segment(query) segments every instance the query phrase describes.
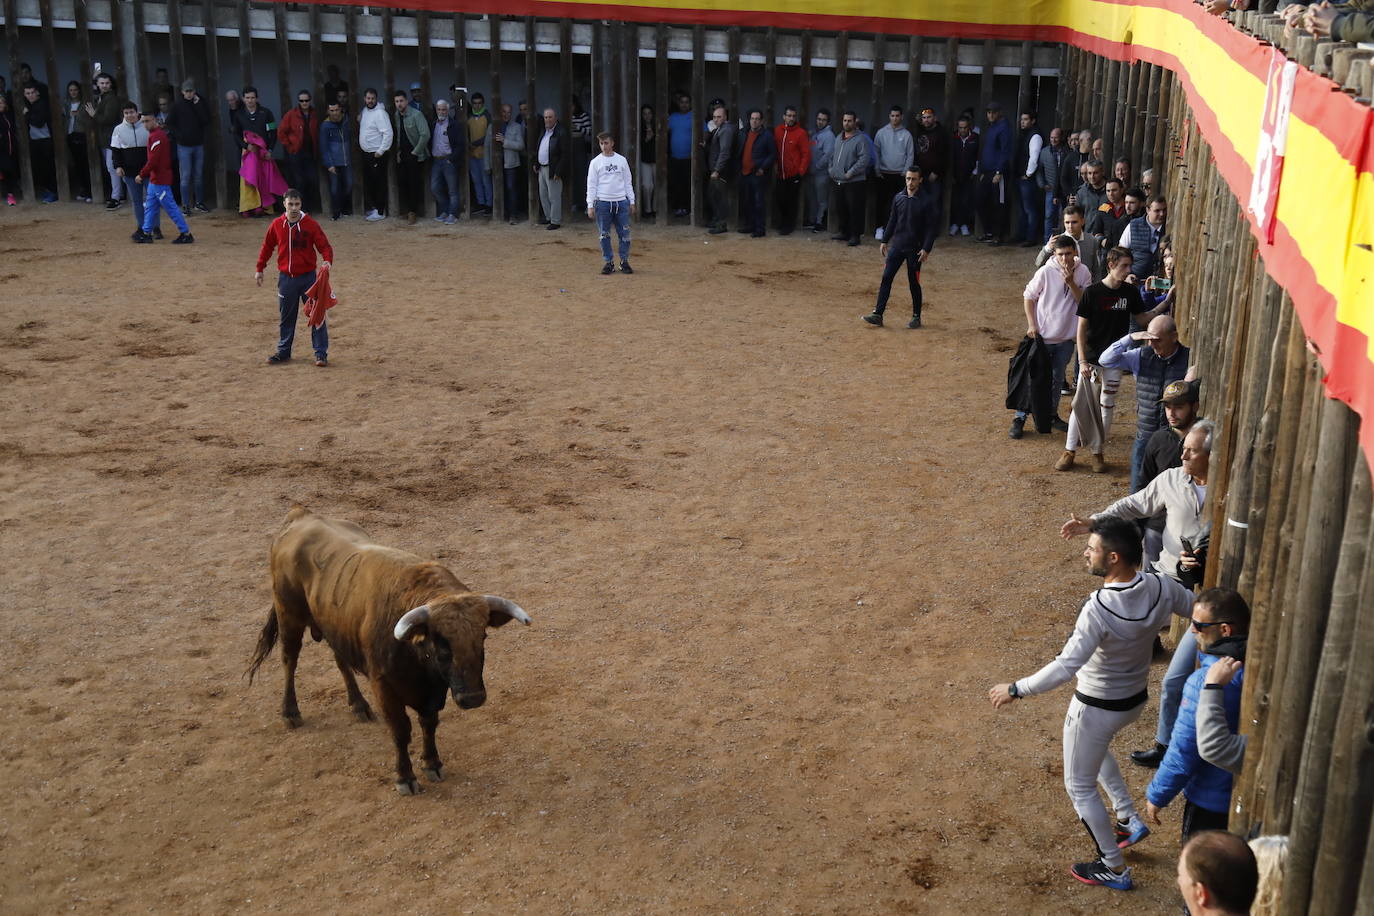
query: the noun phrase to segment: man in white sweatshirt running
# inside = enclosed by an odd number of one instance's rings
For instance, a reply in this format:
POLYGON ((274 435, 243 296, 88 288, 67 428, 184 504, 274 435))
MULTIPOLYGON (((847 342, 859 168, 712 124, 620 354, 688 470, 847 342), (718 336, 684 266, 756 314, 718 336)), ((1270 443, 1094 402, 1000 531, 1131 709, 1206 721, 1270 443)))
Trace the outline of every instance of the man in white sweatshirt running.
POLYGON ((597 222, 604 263, 601 273, 608 276, 614 272, 610 235, 612 223, 616 230, 621 273, 633 274, 628 258, 630 247, 630 227, 629 220, 635 209, 634 185, 627 160, 621 155, 614 152, 614 142, 609 133, 601 132, 597 138, 602 152, 589 163, 587 178, 587 215, 597 222))
POLYGON ((1115 734, 1136 720, 1144 708, 1154 636, 1172 614, 1189 617, 1194 595, 1174 580, 1152 572, 1141 573, 1142 539, 1134 523, 1118 517, 1095 518, 1084 554, 1089 572, 1105 582, 1084 601, 1070 638, 1058 656, 1031 677, 992 686, 988 695, 995 708, 1056 688, 1077 675, 1078 683, 1063 726, 1064 781, 1070 800, 1099 850, 1096 860, 1072 865, 1070 872, 1080 882, 1128 891, 1134 884, 1121 852, 1150 833, 1138 814, 1110 747, 1115 734), (1114 824, 1096 789, 1099 782, 1105 788, 1118 817, 1114 824))

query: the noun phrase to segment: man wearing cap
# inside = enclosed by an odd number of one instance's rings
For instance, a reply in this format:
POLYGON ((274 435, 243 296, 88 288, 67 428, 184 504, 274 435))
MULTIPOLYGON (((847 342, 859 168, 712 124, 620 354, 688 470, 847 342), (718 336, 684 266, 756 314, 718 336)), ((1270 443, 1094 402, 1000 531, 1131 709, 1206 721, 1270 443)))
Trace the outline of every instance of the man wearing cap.
POLYGON ((994 100, 988 103, 985 112, 988 125, 980 137, 978 203, 984 231, 979 240, 996 245, 1002 244, 1006 234, 1007 206, 1007 177, 1010 173, 1013 145, 1010 127, 1003 117, 1001 104, 994 100))
POLYGON ((182 209, 188 213, 193 208, 202 212, 211 212, 205 202, 204 183, 204 140, 210 117, 209 107, 197 93, 193 81, 187 80, 181 84, 180 98, 174 102, 164 124, 176 146, 180 177, 182 209))
POLYGON ((1145 331, 1138 331, 1127 334, 1115 342, 1102 353, 1100 365, 1106 368, 1130 370, 1136 379, 1137 407, 1137 432, 1131 460, 1131 492, 1141 490, 1141 470, 1146 446, 1151 436, 1164 425, 1164 412, 1160 399, 1166 386, 1171 382, 1185 379, 1189 364, 1189 348, 1180 344, 1174 319, 1167 315, 1158 315, 1151 320, 1145 331))
POLYGON ((1141 476, 1142 487, 1147 485, 1165 470, 1180 466, 1184 438, 1197 420, 1200 382, 1180 380, 1168 383, 1160 399, 1165 415, 1167 426, 1154 432, 1147 442, 1142 459, 1141 476))
POLYGON ((410 93, 410 106, 427 119, 430 113, 427 109, 423 100, 421 82, 415 81, 409 85, 410 93))

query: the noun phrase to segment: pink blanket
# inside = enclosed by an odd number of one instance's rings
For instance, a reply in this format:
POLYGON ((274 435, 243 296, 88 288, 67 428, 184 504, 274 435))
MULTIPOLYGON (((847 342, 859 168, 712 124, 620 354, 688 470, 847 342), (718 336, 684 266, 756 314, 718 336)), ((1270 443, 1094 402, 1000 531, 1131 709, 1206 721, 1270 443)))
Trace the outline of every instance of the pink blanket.
POLYGON ((261 197, 261 206, 266 209, 271 207, 275 202, 289 187, 278 171, 267 149, 263 138, 251 131, 244 131, 244 139, 248 146, 242 156, 240 174, 242 180, 256 189, 261 197))

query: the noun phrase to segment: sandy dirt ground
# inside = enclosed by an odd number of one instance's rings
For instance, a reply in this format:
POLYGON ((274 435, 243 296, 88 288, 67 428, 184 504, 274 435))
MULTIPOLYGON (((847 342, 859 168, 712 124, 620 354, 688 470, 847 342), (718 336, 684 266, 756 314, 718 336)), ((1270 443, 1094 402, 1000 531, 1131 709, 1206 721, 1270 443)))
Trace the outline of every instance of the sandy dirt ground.
MULTIPOLYGON (((992 682, 1029 674, 1058 651, 1093 580, 1056 530, 1070 510, 1092 510, 1125 493, 1132 393, 1128 382, 1106 474, 1052 472, 1061 437, 1006 437, 1005 362, 1024 328, 1018 296, 1030 270, 1026 251, 942 239, 926 272, 926 329, 906 331, 907 293, 899 287, 885 329, 863 326, 881 271, 875 243, 853 250, 811 233, 762 240, 637 226, 632 276, 601 277, 593 229, 329 223, 343 303, 332 315, 331 367, 315 369, 301 333, 293 363, 271 368, 276 295, 250 277, 265 222, 196 216, 194 247, 131 245, 132 217, 67 204, 0 212, 0 519, 4 809, 0 822, 0 910, 7 912, 298 912, 771 914, 1176 912, 1177 813, 1128 856, 1139 887, 1127 894, 1076 884, 1065 871, 1091 848, 1063 792, 1059 733, 1070 689, 993 712, 985 696, 992 682), (252 687, 241 677, 269 605, 267 545, 295 501, 363 525, 380 541, 442 560, 475 589, 509 596, 531 611, 535 625, 494 630, 487 647, 485 708, 444 711, 438 736, 448 778, 410 799, 397 796, 385 728, 353 722, 328 649, 307 641, 298 681, 304 728, 283 728, 276 653, 252 687)), ((1155 702, 1117 744, 1119 756, 1149 741, 1155 702)), ((1149 774, 1126 765, 1138 799, 1149 774)))

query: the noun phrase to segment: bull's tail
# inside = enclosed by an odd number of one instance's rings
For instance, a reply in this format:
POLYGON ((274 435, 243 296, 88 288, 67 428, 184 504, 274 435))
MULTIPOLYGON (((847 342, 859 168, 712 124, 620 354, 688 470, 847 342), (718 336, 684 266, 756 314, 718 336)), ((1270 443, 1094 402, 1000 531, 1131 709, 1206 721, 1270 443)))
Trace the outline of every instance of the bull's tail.
POLYGON ((275 608, 269 608, 268 617, 259 635, 254 653, 249 666, 245 674, 251 684, 256 673, 260 666, 270 654, 278 639, 278 622, 275 608))

